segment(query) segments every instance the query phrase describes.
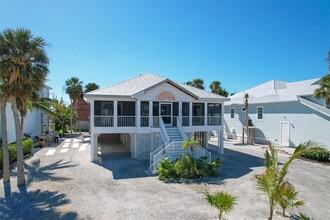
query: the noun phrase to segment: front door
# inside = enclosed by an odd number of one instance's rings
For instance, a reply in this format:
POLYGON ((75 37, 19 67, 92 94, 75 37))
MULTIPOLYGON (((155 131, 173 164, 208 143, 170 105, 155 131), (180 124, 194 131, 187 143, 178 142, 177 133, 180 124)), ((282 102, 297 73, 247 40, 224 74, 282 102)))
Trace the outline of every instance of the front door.
POLYGON ((290 125, 289 121, 281 121, 280 124, 281 140, 281 145, 287 147, 291 146, 290 145, 290 125))
POLYGON ((164 124, 171 124, 172 113, 171 109, 172 109, 171 103, 161 103, 160 106, 160 114, 163 120, 164 124))

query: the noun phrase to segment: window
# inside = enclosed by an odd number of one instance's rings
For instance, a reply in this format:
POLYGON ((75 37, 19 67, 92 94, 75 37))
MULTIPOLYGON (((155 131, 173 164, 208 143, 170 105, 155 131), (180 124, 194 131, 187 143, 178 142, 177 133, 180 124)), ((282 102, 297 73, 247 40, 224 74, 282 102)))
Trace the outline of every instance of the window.
POLYGON ((261 107, 257 107, 257 120, 263 121, 261 120, 263 120, 264 109, 261 105, 261 107))
POLYGON ((215 103, 208 103, 208 116, 221 116, 221 104, 215 103))
POLYGON ((230 118, 233 119, 235 118, 235 110, 236 109, 232 108, 230 110, 230 118))
POLYGON ((245 107, 242 107, 242 112, 245 112, 245 107))

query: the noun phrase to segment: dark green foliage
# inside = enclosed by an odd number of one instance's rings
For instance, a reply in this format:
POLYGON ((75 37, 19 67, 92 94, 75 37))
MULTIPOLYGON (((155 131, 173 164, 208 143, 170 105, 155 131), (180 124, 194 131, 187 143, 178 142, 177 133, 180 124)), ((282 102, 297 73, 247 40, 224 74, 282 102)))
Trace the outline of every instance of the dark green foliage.
POLYGON ((159 165, 157 169, 157 174, 159 175, 159 179, 163 180, 167 180, 179 178, 186 179, 194 179, 203 177, 214 176, 218 176, 220 168, 221 162, 219 158, 209 163, 206 157, 202 157, 198 159, 188 156, 180 155, 180 158, 174 162, 172 162, 166 157, 159 165))
POLYGON ((159 177, 160 180, 168 180, 176 177, 176 175, 173 168, 173 164, 168 158, 164 158, 160 163, 157 169, 157 173, 159 177))
MULTIPOLYGON (((9 157, 9 162, 10 164, 14 163, 17 159, 17 155, 16 144, 17 143, 13 142, 8 145, 9 157)), ((33 143, 32 139, 28 138, 26 138, 22 140, 23 150, 23 154, 26 155, 30 153, 32 149, 33 145, 33 143)), ((4 168, 3 167, 3 155, 1 147, 0 149, 0 169, 4 168)))
POLYGON ((316 149, 309 150, 300 155, 302 156, 301 157, 307 158, 313 160, 315 160, 321 162, 330 162, 330 152, 327 150, 323 148, 318 148, 316 149))

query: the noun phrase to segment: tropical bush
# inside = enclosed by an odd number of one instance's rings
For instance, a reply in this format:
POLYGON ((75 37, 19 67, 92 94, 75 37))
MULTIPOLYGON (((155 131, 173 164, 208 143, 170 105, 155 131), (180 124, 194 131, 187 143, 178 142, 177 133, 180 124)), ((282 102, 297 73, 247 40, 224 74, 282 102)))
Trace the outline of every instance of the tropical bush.
POLYGON ((228 214, 233 208, 233 207, 236 203, 237 198, 231 194, 223 191, 215 192, 214 194, 210 194, 207 190, 204 194, 205 196, 205 198, 211 206, 218 209, 219 211, 218 216, 219 220, 221 220, 222 216, 223 212, 224 213, 228 214))
MULTIPOLYGON (((10 164, 14 163, 17 159, 17 155, 16 144, 17 143, 13 142, 8 145, 9 157, 9 162, 10 164)), ((28 138, 26 138, 22 140, 23 152, 24 155, 26 155, 30 153, 32 149, 33 145, 33 143, 32 139, 28 138)), ((4 168, 3 167, 3 153, 1 147, 0 149, 0 169, 4 168)))
POLYGON ((330 151, 326 150, 328 149, 322 148, 321 147, 316 149, 305 151, 302 155, 300 156, 308 159, 315 160, 321 162, 330 162, 330 151))
POLYGON ((163 159, 160 163, 157 169, 157 173, 160 180, 181 179, 193 179, 210 176, 218 176, 220 168, 221 162, 219 158, 211 162, 207 161, 207 157, 202 157, 198 159, 192 157, 188 155, 184 155, 182 154, 178 160, 172 162, 167 158, 163 159))

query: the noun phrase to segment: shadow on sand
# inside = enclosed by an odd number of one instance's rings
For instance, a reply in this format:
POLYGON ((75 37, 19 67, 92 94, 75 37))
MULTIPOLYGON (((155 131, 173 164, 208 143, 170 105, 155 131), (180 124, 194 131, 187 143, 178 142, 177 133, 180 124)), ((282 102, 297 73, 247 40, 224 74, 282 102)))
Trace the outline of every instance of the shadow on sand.
POLYGON ((224 150, 224 154, 223 155, 219 155, 216 151, 211 150, 212 154, 212 159, 220 158, 223 162, 220 173, 220 178, 223 180, 231 178, 238 178, 244 176, 249 173, 252 172, 254 167, 262 167, 264 162, 264 159, 256 156, 251 155, 237 151, 225 148, 224 150))
POLYGON ((60 193, 56 191, 41 191, 40 189, 32 191, 27 192, 26 186, 19 186, 19 192, 15 192, 10 195, 4 198, 0 198, 0 219, 77 219, 77 213, 73 212, 68 212, 58 211, 57 208, 63 205, 70 203, 70 200, 65 197, 65 195, 60 193))
POLYGON ((145 160, 139 160, 131 159, 131 155, 130 153, 120 152, 113 152, 111 153, 103 154, 101 160, 94 163, 102 167, 111 171, 115 180, 118 179, 124 179, 135 178, 148 177, 148 176, 145 172, 145 170, 147 170, 149 165, 149 161, 145 160))

